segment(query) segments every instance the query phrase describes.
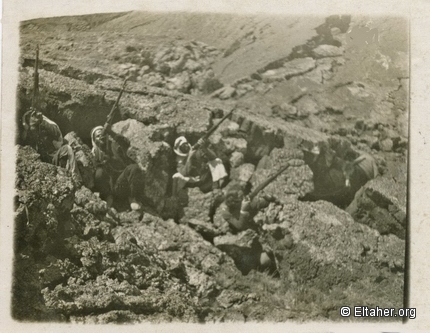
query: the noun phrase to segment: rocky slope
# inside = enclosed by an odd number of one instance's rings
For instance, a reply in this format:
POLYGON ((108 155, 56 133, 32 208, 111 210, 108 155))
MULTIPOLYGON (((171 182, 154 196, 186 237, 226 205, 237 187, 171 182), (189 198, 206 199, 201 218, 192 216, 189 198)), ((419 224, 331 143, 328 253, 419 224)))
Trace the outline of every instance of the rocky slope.
POLYGON ((187 322, 341 320, 339 306, 362 304, 384 307, 402 307, 405 260, 406 199, 408 83, 406 22, 400 19, 339 16, 324 18, 272 17, 174 13, 162 14, 132 12, 128 13, 42 19, 22 22, 18 119, 31 103, 35 43, 40 43, 40 99, 44 114, 56 122, 74 145, 83 179, 71 179, 62 169, 41 162, 32 148, 18 146, 17 165, 16 227, 13 317, 22 320, 104 323, 182 321, 187 322), (234 114, 210 137, 210 144, 229 170, 231 184, 239 182, 253 189, 288 160, 292 166, 263 191, 278 198, 255 217, 259 231, 249 230, 229 235, 215 213, 213 224, 206 221, 211 197, 196 189, 188 190, 188 204, 179 212, 170 197, 171 177, 176 170, 172 145, 177 135, 185 135, 192 144, 234 106, 234 114), (104 201, 91 191, 93 168, 89 152, 91 128, 103 124, 125 76, 130 77, 113 130, 129 138, 131 146, 127 153, 145 173, 145 201, 143 215, 122 211, 110 214, 104 201), (345 211, 327 201, 308 202, 302 199, 315 190, 315 176, 305 161, 302 149, 325 141, 341 157, 346 147, 374 155, 381 175, 362 187, 345 211), (263 272, 257 259, 264 250, 272 255, 272 269, 263 272))

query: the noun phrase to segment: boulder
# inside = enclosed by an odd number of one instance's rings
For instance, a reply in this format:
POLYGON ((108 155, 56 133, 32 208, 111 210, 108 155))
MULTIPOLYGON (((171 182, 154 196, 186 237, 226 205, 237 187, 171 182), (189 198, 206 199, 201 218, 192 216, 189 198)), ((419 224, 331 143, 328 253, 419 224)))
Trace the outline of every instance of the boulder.
MULTIPOLYGON (((214 288, 220 290, 229 287, 234 280, 234 276, 238 273, 237 269, 234 264, 233 260, 226 255, 207 241, 197 232, 185 225, 176 223, 171 220, 166 221, 152 216, 148 216, 142 220, 141 224, 128 225, 117 229, 116 232, 125 232, 135 238, 138 245, 147 251, 155 252, 159 261, 172 269, 178 265, 178 262, 182 262, 185 267, 185 280, 189 281, 197 287, 201 288, 201 292, 212 295, 214 288), (199 281, 205 281, 202 285, 198 286, 199 281)), ((183 270, 180 274, 184 274, 183 270)))
POLYGON ((284 148, 274 148, 270 155, 260 160, 260 161, 251 179, 251 183, 254 189, 288 162, 292 165, 281 174, 264 189, 265 193, 273 195, 280 200, 285 201, 288 197, 293 197, 297 198, 313 191, 313 177, 312 172, 308 166, 304 162, 301 158, 303 158, 301 151, 290 151, 284 148))
POLYGON ((244 274, 248 274, 253 269, 259 268, 260 260, 260 256, 263 251, 256 232, 252 230, 247 230, 235 235, 227 235, 219 236, 214 238, 214 245, 221 250, 229 255, 234 261, 238 269, 244 274))
POLYGON ((379 141, 379 146, 380 150, 385 152, 389 152, 393 150, 393 140, 389 138, 386 138, 386 139, 379 141))
POLYGON ((216 132, 210 136, 209 140, 211 147, 214 151, 218 157, 225 161, 229 160, 232 153, 237 152, 245 155, 247 151, 247 141, 242 138, 223 137, 220 133, 216 132))
POLYGON ((143 252, 138 246, 131 246, 126 253, 118 251, 115 244, 109 243, 99 243, 94 238, 75 245, 80 257, 83 266, 81 270, 70 267, 69 278, 66 283, 57 285, 53 288, 44 288, 43 295, 45 302, 49 308, 53 308, 67 316, 81 317, 88 313, 103 313, 107 310, 126 310, 142 314, 138 309, 144 309, 150 313, 170 312, 171 315, 182 317, 184 321, 196 322, 195 311, 191 298, 175 290, 183 285, 166 270, 160 258, 156 258, 143 252), (87 271, 86 284, 80 282, 87 271), (160 308, 158 301, 165 305, 160 308), (160 288, 164 288, 166 292, 161 292, 160 288), (182 313, 179 307, 182 307, 182 313))
POLYGON ((217 130, 217 132, 220 132, 223 136, 224 137, 233 137, 237 135, 240 128, 239 124, 235 122, 230 120, 227 120, 223 122, 217 130))
POLYGON ((342 56, 344 51, 343 48, 334 46, 332 45, 319 45, 319 46, 313 49, 312 52, 314 57, 316 58, 335 57, 342 56))
POLYGON ((152 73, 145 74, 141 76, 141 81, 145 82, 145 84, 150 86, 157 87, 163 87, 164 85, 164 80, 163 76, 158 73, 154 73, 150 72, 152 73))
POLYGON ((130 146, 127 152, 128 156, 136 162, 142 170, 144 174, 145 182, 144 194, 149 202, 143 203, 162 211, 163 201, 167 193, 168 184, 172 173, 171 166, 173 162, 173 152, 170 146, 164 142, 155 142, 150 139, 158 126, 146 126, 139 122, 133 119, 129 119, 116 123, 112 127, 113 131, 125 136, 130 142, 130 146))
POLYGON ((298 116, 299 115, 305 117, 311 115, 315 115, 322 111, 320 107, 316 101, 311 97, 311 96, 307 95, 301 98, 294 104, 296 108, 298 116))
POLYGON ((353 201, 346 209, 354 218, 357 222, 365 224, 377 230, 384 235, 389 234, 393 234, 402 239, 405 239, 405 232, 407 220, 406 207, 406 181, 396 180, 391 177, 377 177, 366 184, 357 192, 353 201))
POLYGON ((223 84, 216 78, 214 73, 212 69, 209 69, 201 73, 200 71, 192 74, 192 77, 193 87, 197 88, 198 90, 204 94, 210 94, 214 92, 223 87, 223 84))
POLYGON ((229 160, 230 161, 230 165, 232 168, 236 168, 240 166, 244 163, 244 154, 240 152, 233 152, 229 160))
POLYGON ((236 168, 231 169, 230 176, 231 180, 232 180, 236 181, 245 186, 251 178, 252 177, 255 170, 255 166, 250 163, 246 163, 236 168))
POLYGON ((315 60, 309 57, 305 58, 300 58, 292 60, 288 62, 284 63, 283 67, 285 70, 285 78, 288 79, 294 76, 296 76, 305 73, 309 71, 315 67, 315 60))
POLYGON ((284 138, 280 131, 271 128, 269 129, 257 124, 256 122, 244 120, 241 124, 240 131, 246 135, 247 147, 246 158, 252 161, 261 159, 263 156, 267 155, 271 152, 273 148, 282 146, 284 138))
POLYGON ((287 103, 282 103, 280 106, 276 105, 272 107, 272 114, 273 116, 277 116, 285 120, 291 119, 295 119, 298 117, 298 113, 296 107, 287 103))
POLYGON ((181 221, 187 223, 195 219, 199 221, 208 222, 209 212, 212 196, 212 192, 202 193, 199 188, 189 188, 188 191, 188 205, 184 209, 184 216, 181 221))
POLYGON ((245 154, 247 150, 247 142, 245 139, 241 138, 224 138, 220 140, 224 143, 225 151, 229 154, 230 154, 234 152, 239 152, 243 154, 245 154))
POLYGON ((403 303, 403 294, 402 289, 403 277, 401 269, 404 256, 405 242, 395 236, 382 236, 376 231, 364 225, 355 222, 349 214, 328 202, 320 201, 312 203, 290 200, 281 206, 271 205, 265 209, 265 215, 273 213, 272 224, 263 225, 269 234, 266 240, 275 253, 281 276, 287 276, 290 283, 304 284, 309 288, 341 288, 348 287, 348 293, 352 292, 367 297, 378 299, 381 304, 392 306, 403 303), (387 282, 362 290, 362 282, 369 286, 368 281, 378 281, 382 274, 387 282), (279 225, 280 231, 275 232, 276 225, 279 225))
POLYGON ((226 87, 220 89, 222 89, 218 95, 218 97, 222 100, 228 99, 234 97, 236 90, 235 88, 230 86, 226 86, 226 87))
POLYGON ((188 93, 191 87, 192 82, 191 81, 189 74, 186 72, 181 72, 174 77, 167 80, 167 84, 166 87, 171 90, 176 90, 182 93, 188 93))
POLYGON ((267 71, 261 74, 264 82, 280 81, 291 78, 291 77, 300 75, 305 73, 315 68, 315 60, 309 57, 305 58, 300 58, 289 61, 283 64, 283 66, 279 68, 267 71))

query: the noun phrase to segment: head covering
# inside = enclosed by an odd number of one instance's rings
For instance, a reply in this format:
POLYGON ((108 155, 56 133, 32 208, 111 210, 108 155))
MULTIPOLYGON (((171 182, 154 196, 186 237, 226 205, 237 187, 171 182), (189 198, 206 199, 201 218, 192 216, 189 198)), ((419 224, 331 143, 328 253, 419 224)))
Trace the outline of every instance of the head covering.
POLYGON ((311 153, 315 155, 319 155, 320 154, 320 150, 318 146, 316 144, 315 147, 314 145, 310 151, 311 153))
POLYGON ((96 132, 101 131, 103 130, 103 126, 97 126, 93 128, 91 132, 91 136, 92 144, 93 147, 97 145, 95 140, 96 132))
POLYGON ((184 136, 179 136, 175 141, 173 151, 174 149, 175 155, 176 153, 179 157, 180 156, 184 157, 188 155, 188 153, 184 153, 180 150, 180 146, 183 144, 186 144, 190 146, 191 147, 187 140, 184 136))
POLYGON ((36 109, 34 108, 30 108, 29 111, 29 115, 27 120, 27 124, 31 125, 31 123, 35 123, 40 124, 42 121, 44 117, 42 113, 36 109))
POLYGON ((96 135, 98 131, 102 131, 103 130, 103 126, 96 126, 96 127, 92 129, 91 133, 92 149, 92 153, 96 160, 97 161, 101 161, 103 160, 105 155, 102 150, 97 144, 95 138, 96 135))

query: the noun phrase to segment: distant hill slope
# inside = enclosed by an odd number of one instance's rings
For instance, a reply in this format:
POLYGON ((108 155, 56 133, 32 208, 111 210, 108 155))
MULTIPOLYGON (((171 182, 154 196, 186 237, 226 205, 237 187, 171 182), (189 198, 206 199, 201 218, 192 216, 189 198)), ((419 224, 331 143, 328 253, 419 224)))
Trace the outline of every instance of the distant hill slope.
POLYGON ((245 76, 249 75, 265 65, 289 54, 294 46, 303 44, 316 35, 315 28, 325 22, 323 17, 272 16, 262 15, 243 15, 204 13, 165 13, 131 12, 101 24, 93 29, 103 31, 117 31, 132 33, 136 35, 143 35, 174 38, 188 40, 198 40, 224 50, 224 56, 215 63, 214 70, 223 83, 228 83, 245 76))

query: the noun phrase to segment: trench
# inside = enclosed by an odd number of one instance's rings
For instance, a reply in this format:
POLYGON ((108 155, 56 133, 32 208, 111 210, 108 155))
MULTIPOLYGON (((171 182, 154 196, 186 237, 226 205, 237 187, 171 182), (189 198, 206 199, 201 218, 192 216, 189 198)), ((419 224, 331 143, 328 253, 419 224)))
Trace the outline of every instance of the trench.
MULTIPOLYGON (((90 148, 92 148, 90 133, 92 128, 105 122, 107 114, 113 105, 113 101, 108 101, 101 96, 91 96, 85 100, 85 104, 75 103, 68 103, 66 112, 59 109, 59 103, 70 101, 70 96, 66 94, 59 96, 46 94, 41 103, 45 108, 43 113, 49 118, 57 123, 63 133, 75 132, 78 137, 90 148), (88 110, 93 110, 90 116, 88 110)), ((247 146, 243 163, 250 163, 256 167, 263 156, 267 156, 275 148, 284 148, 284 139, 282 134, 272 134, 268 136, 265 132, 266 128, 242 116, 238 116, 233 118, 239 127, 238 131, 231 137, 235 139, 245 139, 247 146)), ((302 201, 311 201, 324 200, 332 203, 342 209, 346 208, 354 197, 326 193, 322 194, 319 190, 299 198, 302 201)), ((175 140, 180 134, 175 125, 168 125, 163 127, 151 137, 151 141, 164 141, 172 148, 175 140), (168 134, 163 136, 163 132, 168 134)), ((18 94, 18 110, 17 115, 18 133, 22 133, 23 129, 20 119, 24 113, 30 106, 31 102, 26 91, 22 89, 18 94)), ((169 158, 167 170, 170 181, 167 185, 167 191, 163 199, 167 199, 172 187, 171 177, 176 171, 176 163, 174 155, 169 158)), ((223 161, 229 175, 232 168, 227 155, 221 151, 214 151, 223 161)), ((193 146, 203 133, 196 131, 187 133, 187 139, 193 146)), ((212 123, 224 115, 217 110, 210 110, 212 123)), ((318 173, 305 158, 305 163, 310 167, 314 174, 314 178, 320 179, 326 176, 318 173)), ((127 114, 122 113, 115 116, 114 123, 127 118, 127 114)), ((19 134, 16 140, 18 144, 23 144, 19 134)), ((141 122, 147 126, 153 122, 141 122)), ((343 151, 336 151, 337 154, 342 155, 343 151)), ((207 240, 211 241, 210 237, 203 235, 207 240)), ((158 215, 165 219, 167 218, 162 214, 158 215)), ((172 215, 167 215, 169 219, 172 215)))

